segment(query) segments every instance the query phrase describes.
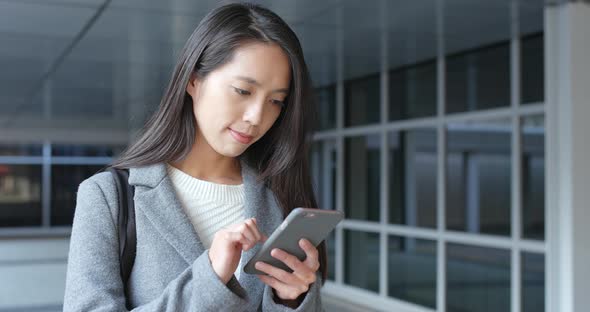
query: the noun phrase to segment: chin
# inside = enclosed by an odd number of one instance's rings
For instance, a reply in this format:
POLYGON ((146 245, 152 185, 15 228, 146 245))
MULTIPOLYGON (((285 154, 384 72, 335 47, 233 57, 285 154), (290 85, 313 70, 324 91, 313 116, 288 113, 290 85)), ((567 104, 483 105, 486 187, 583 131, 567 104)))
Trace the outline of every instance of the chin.
POLYGON ((245 152, 247 148, 241 147, 235 147, 231 146, 233 147, 227 147, 224 149, 216 152, 226 157, 234 157, 234 158, 239 156, 245 152))

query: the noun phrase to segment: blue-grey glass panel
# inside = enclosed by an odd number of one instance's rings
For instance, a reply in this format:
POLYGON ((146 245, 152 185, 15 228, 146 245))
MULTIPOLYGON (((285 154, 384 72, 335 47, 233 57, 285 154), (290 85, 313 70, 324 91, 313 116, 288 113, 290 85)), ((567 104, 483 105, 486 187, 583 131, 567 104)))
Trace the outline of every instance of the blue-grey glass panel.
POLYGON ((487 312, 510 311, 510 252, 506 250, 478 247, 456 244, 447 244, 446 268, 447 282, 446 312, 487 312))
POLYGON ((545 233, 545 119, 543 115, 534 115, 522 118, 522 203, 522 222, 523 236, 526 238, 543 240, 545 233))
POLYGON ((447 125, 447 154, 446 220, 447 228, 452 230, 509 236, 511 232, 510 226, 511 188, 511 125, 509 119, 493 120, 457 123, 447 125))
POLYGON ((521 38, 521 81, 521 103, 524 104, 539 103, 544 101, 544 33, 538 33, 521 38))
POLYGON ((426 227, 436 227, 436 198, 437 164, 437 144, 436 129, 417 129, 405 131, 388 133, 389 150, 389 223, 426 227))
POLYGON ((77 165, 53 165, 51 169, 51 181, 52 185, 51 200, 51 225, 72 225, 76 202, 76 196, 79 184, 84 180, 101 170, 105 166, 77 165))
POLYGON ((336 256, 335 252, 336 248, 335 241, 335 231, 332 231, 329 235, 326 241, 327 262, 328 266, 328 271, 327 278, 330 280, 334 281, 335 279, 335 256, 336 256))
POLYGON ((436 112, 437 93, 436 90, 436 61, 434 60, 390 71, 389 78, 389 120, 395 120, 433 116, 437 113, 436 112))
POLYGON ((35 144, 13 143, 4 143, 0 145, 0 156, 42 156, 42 144, 35 144))
POLYGON ((545 311, 545 258, 543 254, 529 253, 523 252, 522 255, 522 304, 522 312, 541 312, 545 311))
POLYGON ((352 80, 345 83, 345 126, 355 126, 376 123, 380 123, 380 82, 379 75, 374 75, 369 77, 352 80))
POLYGON ((42 165, 6 165, 0 164, 0 227, 40 226, 42 222, 41 199, 42 165))
POLYGON ((316 89, 317 104, 318 118, 318 122, 317 126, 319 130, 323 130, 332 129, 336 127, 336 89, 334 85, 328 86, 316 89))
POLYGON ((388 245, 388 295, 392 297, 435 309, 436 305, 436 242, 434 241, 396 236, 389 236, 388 245))
POLYGON ((344 266, 344 281, 346 284, 366 289, 375 292, 379 292, 379 234, 350 230, 344 230, 345 253, 344 266))
POLYGON ((447 56, 446 61, 446 112, 451 113, 480 110, 506 106, 510 105, 510 51, 508 41, 497 44, 479 48, 469 51, 447 56))
POLYGON ((311 160, 311 165, 314 189, 316 196, 316 200, 318 204, 318 208, 327 209, 335 209, 336 193, 336 148, 335 141, 331 140, 327 141, 320 141, 316 142, 312 145, 311 160))
POLYGON ((52 156, 61 156, 84 157, 113 157, 119 155, 123 150, 125 146, 99 145, 84 145, 80 144, 74 145, 63 145, 57 144, 52 146, 52 156))
POLYGON ((349 219, 356 219, 379 222, 380 212, 380 176, 381 172, 380 159, 380 135, 372 135, 368 136, 345 138, 345 201, 344 205, 345 209, 345 217, 349 219))

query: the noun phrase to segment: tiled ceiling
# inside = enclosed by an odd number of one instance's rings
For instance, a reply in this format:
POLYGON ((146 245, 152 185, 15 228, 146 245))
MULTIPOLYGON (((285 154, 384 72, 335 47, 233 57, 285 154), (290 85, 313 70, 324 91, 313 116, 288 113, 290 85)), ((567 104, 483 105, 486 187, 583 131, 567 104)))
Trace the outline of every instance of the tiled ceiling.
MULTIPOLYGON (((132 103, 139 103, 143 107, 154 107, 159 101, 175 61, 184 43, 204 15, 213 8, 226 1, 194 0, 0 0, 0 128, 22 116, 33 116, 47 114, 44 103, 51 102, 53 118, 68 117, 68 107, 78 106, 74 111, 92 110, 111 100, 109 107, 98 111, 108 115, 114 110, 125 115, 132 103)), ((354 1, 350 0, 271 0, 254 2, 265 5, 283 17, 300 37, 315 86, 333 83, 337 78, 340 66, 343 77, 347 79, 378 73, 385 58, 389 69, 434 58, 436 54, 437 2, 442 10, 446 53, 450 53, 509 39, 510 29, 510 0, 446 0, 395 1, 379 0, 354 1)), ((519 6, 521 13, 521 33, 532 33, 542 31, 543 0, 521 0, 519 6)))

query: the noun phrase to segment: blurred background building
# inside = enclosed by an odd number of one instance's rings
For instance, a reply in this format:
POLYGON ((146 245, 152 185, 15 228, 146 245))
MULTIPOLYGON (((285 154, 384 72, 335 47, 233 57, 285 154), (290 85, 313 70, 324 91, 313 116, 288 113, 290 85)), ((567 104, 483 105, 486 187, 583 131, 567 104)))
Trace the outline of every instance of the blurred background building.
MULTIPOLYGON (((587 311, 590 301, 589 191, 590 179, 590 145, 588 141, 590 109, 590 7, 589 1, 543 0, 327 0, 257 1, 281 15, 299 35, 317 92, 319 119, 311 155, 313 176, 321 208, 343 210, 347 217, 329 238, 330 279, 323 289, 327 311, 337 311, 587 311)), ((204 15, 220 2, 196 0, 0 0, 0 311, 60 311, 63 298, 69 238, 78 184, 110 162, 130 141, 158 104, 183 44, 204 15)))

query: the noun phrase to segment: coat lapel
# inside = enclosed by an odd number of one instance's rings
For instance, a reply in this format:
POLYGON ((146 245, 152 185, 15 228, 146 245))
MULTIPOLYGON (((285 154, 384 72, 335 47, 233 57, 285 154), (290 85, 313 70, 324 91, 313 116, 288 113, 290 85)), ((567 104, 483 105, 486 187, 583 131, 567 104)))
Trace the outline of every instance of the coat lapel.
MULTIPOLYGON (((246 218, 255 217, 260 231, 269 236, 279 226, 282 221, 282 211, 277 204, 272 192, 265 187, 263 183, 257 181, 257 174, 255 170, 247 165, 242 160, 242 174, 245 191, 244 216, 246 218)), ((259 250, 262 244, 257 244, 255 247, 242 253, 242 258, 240 266, 241 273, 239 279, 240 284, 252 295, 256 298, 261 298, 263 293, 265 284, 260 281, 257 276, 245 273, 242 269, 246 264, 259 250)), ((254 311, 258 309, 255 302, 250 302, 251 306, 246 311, 254 311)))
POLYGON ((157 164, 152 166, 133 168, 130 169, 129 183, 136 186, 134 199, 136 208, 142 211, 158 231, 163 238, 179 253, 188 264, 192 264, 197 257, 205 250, 188 217, 182 208, 181 204, 177 197, 171 181, 168 177, 165 164, 157 164))

